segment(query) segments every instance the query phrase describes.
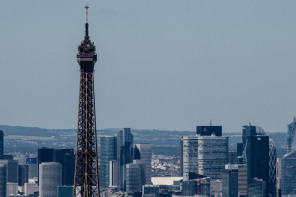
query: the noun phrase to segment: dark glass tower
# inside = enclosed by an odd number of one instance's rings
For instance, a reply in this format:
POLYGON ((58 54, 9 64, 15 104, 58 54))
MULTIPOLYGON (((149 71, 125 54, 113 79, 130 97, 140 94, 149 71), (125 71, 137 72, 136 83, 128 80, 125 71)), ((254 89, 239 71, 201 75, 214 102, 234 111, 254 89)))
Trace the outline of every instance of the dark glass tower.
POLYGON ((4 134, 2 130, 0 130, 0 160, 4 154, 4 134))
POLYGON ((79 102, 78 117, 77 140, 75 171, 73 194, 73 197, 79 196, 80 197, 97 197, 100 195, 99 190, 99 183, 97 147, 96 122, 95 111, 94 77, 94 66, 97 59, 96 48, 93 42, 90 41, 88 33, 88 25, 87 16, 88 6, 86 6, 86 13, 85 34, 84 39, 81 43, 78 48, 77 60, 80 66, 80 79, 79 102))
MULTIPOLYGON (((266 186, 265 189, 266 196, 276 196, 276 150, 274 144, 272 140, 269 136, 266 136, 264 131, 260 128, 260 132, 257 131, 247 134, 245 139, 246 145, 246 149, 245 147, 246 153, 247 169, 248 183, 253 183, 255 178, 264 180, 266 186)), ((243 131, 249 130, 248 126, 244 126, 243 131)))
POLYGON ((62 184, 65 185, 71 185, 72 187, 74 180, 75 162, 75 160, 74 149, 57 149, 56 152, 56 156, 55 161, 61 163, 62 165, 62 184))
POLYGON ((130 128, 123 128, 125 129, 119 131, 117 135, 117 163, 118 167, 117 170, 118 176, 117 174, 118 180, 118 188, 122 190, 125 190, 126 182, 126 164, 132 163, 133 161, 133 135, 130 128))

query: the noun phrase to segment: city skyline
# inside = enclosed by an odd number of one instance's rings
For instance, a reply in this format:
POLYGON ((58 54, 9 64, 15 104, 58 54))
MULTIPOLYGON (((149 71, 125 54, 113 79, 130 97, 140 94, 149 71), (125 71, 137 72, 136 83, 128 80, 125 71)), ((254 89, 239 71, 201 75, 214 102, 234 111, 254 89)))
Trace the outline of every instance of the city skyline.
POLYGON ((81 27, 84 23, 83 8, 87 3, 90 7, 90 31, 98 49, 99 59, 96 67, 97 129, 130 127, 142 129, 193 130, 196 125, 208 125, 211 119, 215 125, 222 125, 225 132, 240 132, 242 125, 250 123, 260 126, 268 132, 286 131, 287 125, 296 113, 294 102, 296 95, 293 91, 293 80, 296 69, 294 55, 296 43, 293 39, 296 32, 292 19, 295 15, 294 10, 296 2, 286 0, 285 4, 278 1, 257 1, 239 2, 235 1, 215 2, 189 1, 185 3, 180 1, 158 1, 140 2, 136 1, 114 2, 107 1, 93 2, 89 1, 69 3, 70 1, 60 2, 58 6, 52 2, 4 2, 0 9, 0 21, 4 28, 0 38, 2 45, 0 46, 2 71, 0 77, 2 97, 0 119, 0 124, 8 125, 31 126, 53 129, 74 129, 77 124, 77 111, 79 79, 79 67, 75 59, 78 44, 84 33, 81 27))

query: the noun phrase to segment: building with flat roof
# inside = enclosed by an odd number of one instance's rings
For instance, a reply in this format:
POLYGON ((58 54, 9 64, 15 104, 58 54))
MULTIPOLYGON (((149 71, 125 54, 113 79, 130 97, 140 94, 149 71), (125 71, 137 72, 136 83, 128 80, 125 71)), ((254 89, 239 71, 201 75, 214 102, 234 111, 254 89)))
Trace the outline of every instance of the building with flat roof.
POLYGON ((41 163, 39 166, 39 177, 40 175, 39 181, 40 179, 39 186, 39 196, 42 197, 57 197, 57 188, 62 185, 62 164, 61 164, 57 162, 44 162, 46 163, 41 163))
POLYGON ((200 174, 207 177, 211 177, 211 179, 222 179, 222 173, 225 167, 228 162, 228 137, 216 136, 183 136, 183 176, 184 180, 196 179, 197 175, 197 167, 200 174))

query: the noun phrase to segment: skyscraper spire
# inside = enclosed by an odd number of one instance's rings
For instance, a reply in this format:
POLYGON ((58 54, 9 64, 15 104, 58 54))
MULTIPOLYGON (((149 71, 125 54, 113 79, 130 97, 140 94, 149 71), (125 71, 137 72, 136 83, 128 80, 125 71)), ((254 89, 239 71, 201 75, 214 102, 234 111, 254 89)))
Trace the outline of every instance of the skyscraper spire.
POLYGON ((86 16, 85 31, 85 40, 89 40, 88 25, 88 12, 89 6, 85 6, 86 12, 86 16))

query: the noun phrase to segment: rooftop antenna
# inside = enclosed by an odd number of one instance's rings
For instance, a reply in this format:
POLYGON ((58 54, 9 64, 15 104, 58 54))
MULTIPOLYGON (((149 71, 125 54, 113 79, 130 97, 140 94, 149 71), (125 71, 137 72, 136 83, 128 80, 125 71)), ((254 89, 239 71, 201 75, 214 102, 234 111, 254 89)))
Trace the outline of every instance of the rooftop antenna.
POLYGON ((85 40, 89 40, 88 29, 88 12, 89 6, 85 6, 86 12, 86 16, 85 31, 85 40))
POLYGON ((89 6, 86 5, 85 7, 86 11, 86 23, 88 23, 88 12, 89 6))

